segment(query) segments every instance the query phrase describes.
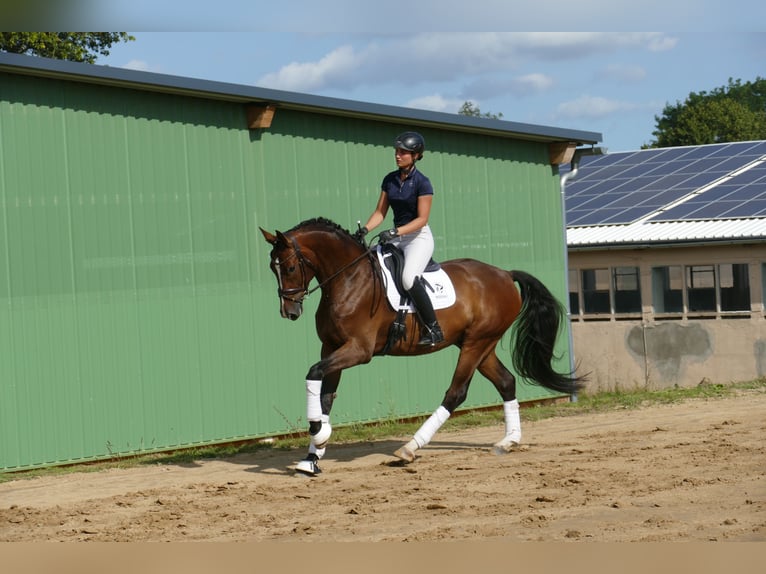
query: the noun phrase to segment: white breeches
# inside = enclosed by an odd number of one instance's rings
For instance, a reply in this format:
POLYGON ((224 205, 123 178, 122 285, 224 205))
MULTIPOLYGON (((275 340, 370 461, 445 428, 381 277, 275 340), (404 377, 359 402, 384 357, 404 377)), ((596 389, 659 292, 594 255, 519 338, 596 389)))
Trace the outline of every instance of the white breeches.
POLYGON ((402 236, 395 242, 403 251, 405 261, 402 273, 402 280, 404 288, 408 290, 412 288, 415 278, 421 275, 424 271, 434 252, 434 240, 430 227, 426 225, 418 231, 413 233, 402 236))

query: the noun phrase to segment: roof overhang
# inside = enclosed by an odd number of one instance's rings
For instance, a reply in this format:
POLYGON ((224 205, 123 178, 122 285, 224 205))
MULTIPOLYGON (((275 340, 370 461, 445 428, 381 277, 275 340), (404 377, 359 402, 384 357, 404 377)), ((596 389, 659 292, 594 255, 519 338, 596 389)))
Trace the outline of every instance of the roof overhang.
POLYGON ((539 142, 567 142, 577 145, 592 145, 601 141, 602 137, 600 133, 513 122, 378 104, 235 84, 133 70, 7 53, 0 53, 0 72, 27 75, 194 97, 251 104, 266 104, 281 108, 348 117, 400 122, 404 120, 414 127, 434 127, 539 142))

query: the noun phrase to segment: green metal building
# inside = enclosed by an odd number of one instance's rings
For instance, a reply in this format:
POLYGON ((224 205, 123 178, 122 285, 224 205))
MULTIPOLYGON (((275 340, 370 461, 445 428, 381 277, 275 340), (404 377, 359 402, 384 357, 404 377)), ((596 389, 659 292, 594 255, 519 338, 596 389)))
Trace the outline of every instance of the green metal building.
MULTIPOLYGON (((294 324, 279 317, 275 280, 269 270, 269 249, 257 228, 286 230, 305 219, 324 215, 351 230, 372 211, 383 175, 393 168, 392 137, 413 128, 424 134, 428 147, 420 168, 431 177, 438 197, 431 221, 437 244, 435 258, 474 257, 504 268, 526 269, 541 278, 562 301, 566 296, 565 254, 558 164, 565 162, 576 146, 598 143, 600 134, 364 103, 11 54, 0 54, 0 470, 15 470, 260 437, 305 429, 305 374, 320 355, 309 298, 304 319, 294 324)), ((449 383, 458 353, 452 349, 426 357, 402 359, 384 357, 345 372, 332 416, 336 425, 433 412, 449 383)), ((493 405, 501 402, 492 386, 477 375, 465 407, 493 405)), ((550 396, 537 386, 521 385, 520 401, 550 396)), ((570 364, 567 337, 560 337, 560 369, 570 364)))

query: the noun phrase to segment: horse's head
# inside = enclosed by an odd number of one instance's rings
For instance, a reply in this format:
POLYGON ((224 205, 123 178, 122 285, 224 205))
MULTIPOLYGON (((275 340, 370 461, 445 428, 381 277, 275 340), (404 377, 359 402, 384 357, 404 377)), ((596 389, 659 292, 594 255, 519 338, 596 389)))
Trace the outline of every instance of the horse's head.
POLYGON ((313 291, 330 283, 353 267, 370 252, 346 230, 328 219, 319 217, 301 223, 284 233, 277 231, 273 234, 259 228, 267 242, 272 245, 271 258, 271 268, 277 279, 281 316, 295 321, 302 314, 304 298, 313 291), (315 276, 320 284, 309 290, 309 284, 315 276))
POLYGON ((282 317, 292 320, 296 320, 301 316, 303 309, 303 301, 309 290, 308 286, 315 273, 314 266, 304 256, 297 241, 293 238, 278 231, 273 234, 263 229, 259 228, 267 242, 272 245, 270 268, 276 277, 278 286, 278 295, 280 299, 280 313, 282 317))

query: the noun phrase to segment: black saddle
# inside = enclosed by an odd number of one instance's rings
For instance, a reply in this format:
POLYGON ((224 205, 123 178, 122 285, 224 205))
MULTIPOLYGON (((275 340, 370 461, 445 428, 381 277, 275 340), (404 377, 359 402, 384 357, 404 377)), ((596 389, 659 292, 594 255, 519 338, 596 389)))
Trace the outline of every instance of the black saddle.
MULTIPOLYGON (((391 273, 393 279, 397 289, 402 298, 409 298, 407 293, 402 284, 402 273, 404 265, 404 253, 398 246, 391 244, 382 244, 381 248, 383 255, 390 254, 390 256, 383 258, 384 263, 391 273)), ((440 263, 431 258, 424 271, 427 272, 438 271, 441 267, 440 263)))

